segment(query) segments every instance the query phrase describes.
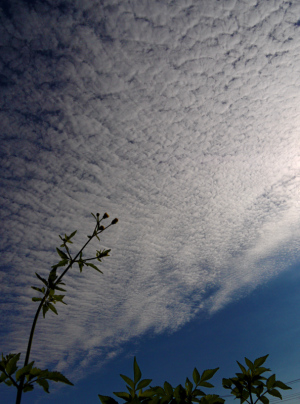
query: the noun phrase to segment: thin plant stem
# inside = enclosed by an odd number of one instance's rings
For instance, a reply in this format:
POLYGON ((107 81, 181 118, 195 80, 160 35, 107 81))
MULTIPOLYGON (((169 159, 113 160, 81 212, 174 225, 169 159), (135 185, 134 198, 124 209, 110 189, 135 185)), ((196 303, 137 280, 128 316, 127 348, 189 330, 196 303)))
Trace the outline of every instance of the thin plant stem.
MULTIPOLYGON (((51 288, 48 288, 45 294, 40 303, 35 315, 32 325, 29 339, 24 363, 24 367, 28 365, 30 356, 33 339, 35 329, 40 312, 42 308, 50 293, 51 288)), ((103 218, 97 223, 93 234, 76 255, 74 259, 71 258, 69 265, 67 267, 58 278, 55 282, 54 285, 58 284, 63 277, 76 261, 76 260, 80 255, 85 248, 96 235, 98 235, 111 226, 111 224, 102 230, 98 232, 97 229, 103 218)), ((22 396, 25 378, 25 374, 21 376, 17 392, 16 404, 20 404, 22 396)))

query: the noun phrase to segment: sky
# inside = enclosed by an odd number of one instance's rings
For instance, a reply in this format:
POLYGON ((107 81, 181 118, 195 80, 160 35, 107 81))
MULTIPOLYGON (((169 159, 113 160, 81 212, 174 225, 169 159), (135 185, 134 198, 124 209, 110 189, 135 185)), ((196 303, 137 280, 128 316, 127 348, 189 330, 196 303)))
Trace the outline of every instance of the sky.
MULTIPOLYGON (((29 286, 40 286, 34 272, 46 277, 50 268, 60 260, 54 249, 61 244, 58 236, 78 230, 71 251, 76 253, 85 242, 94 225, 92 213, 107 213, 120 221, 102 234, 100 248, 111 248, 111 255, 100 264, 103 276, 90 268, 81 273, 74 267, 65 277, 67 306, 57 305, 58 317, 51 312, 38 321, 31 357, 37 366, 60 371, 74 383, 74 387, 52 384, 49 397, 37 387, 35 392, 25 394, 21 403, 98 403, 98 394, 110 395, 124 387, 119 374, 131 375, 134 355, 145 377, 160 385, 166 380, 176 385, 191 377, 193 369, 221 367, 214 379, 217 394, 229 395, 221 386, 222 377, 232 377, 238 370, 236 361, 271 354, 266 363, 282 382, 292 382, 293 390, 283 393, 290 404, 299 403, 300 391, 300 322, 299 318, 300 262, 300 151, 300 1, 275 0, 84 0, 80 1, 2 0, 0 7, 0 113, 1 126, 0 211, 1 216, 0 321, 0 351, 25 353, 31 325, 37 306, 31 299, 36 293, 29 286)), ((16 391, 1 384, 0 395, 6 403, 14 402, 16 391)), ((100 244, 96 243, 85 254, 93 254, 100 244)))

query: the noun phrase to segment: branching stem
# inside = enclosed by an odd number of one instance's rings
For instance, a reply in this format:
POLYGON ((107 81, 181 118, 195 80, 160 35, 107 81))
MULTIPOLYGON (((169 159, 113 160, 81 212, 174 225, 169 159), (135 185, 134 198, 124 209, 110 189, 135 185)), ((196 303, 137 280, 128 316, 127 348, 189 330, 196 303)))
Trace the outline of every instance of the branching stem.
MULTIPOLYGON (((30 335, 27 348, 26 355, 24 363, 24 367, 28 365, 31 351, 32 343, 36 325, 40 312, 50 293, 51 288, 47 288, 46 292, 40 303, 35 315, 31 329, 30 335)), ((97 236, 105 230, 111 226, 111 224, 102 230, 97 232, 99 225, 103 219, 102 217, 97 223, 94 231, 92 235, 76 255, 73 260, 67 248, 66 247, 67 251, 70 258, 70 262, 66 269, 62 273, 54 283, 54 288, 60 282, 63 277, 72 266, 85 248, 95 236, 97 236)), ((20 404, 22 396, 25 378, 25 373, 20 379, 19 385, 16 385, 16 383, 13 379, 14 386, 15 384, 18 390, 17 393, 16 404, 20 404)))

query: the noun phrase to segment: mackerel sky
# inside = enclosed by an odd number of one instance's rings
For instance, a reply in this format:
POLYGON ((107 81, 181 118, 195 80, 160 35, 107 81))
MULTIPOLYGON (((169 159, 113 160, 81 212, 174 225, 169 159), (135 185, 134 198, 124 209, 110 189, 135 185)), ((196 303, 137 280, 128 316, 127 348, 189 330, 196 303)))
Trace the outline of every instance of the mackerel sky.
MULTIPOLYGON (((88 0, 77 1, 2 0, 0 11, 0 69, 1 171, 0 175, 1 219, 0 323, 1 351, 24 353, 36 304, 30 298, 39 295, 29 287, 39 285, 35 272, 45 277, 59 258, 54 249, 60 245, 58 235, 78 230, 72 252, 82 246, 94 225, 91 213, 109 213, 111 219, 118 217, 119 223, 102 234, 100 248, 112 248, 111 256, 100 263, 103 276, 90 268, 80 273, 75 266, 65 278, 67 306, 57 305, 58 317, 51 312, 38 322, 32 354, 37 365, 60 371, 77 384, 96 372, 104 372, 97 393, 105 390, 105 373, 114 362, 114 376, 127 371, 117 368, 115 362, 128 357, 130 375, 132 358, 152 346, 182 334, 182 350, 186 343, 184 329, 228 325, 231 311, 243 306, 246 313, 271 327, 273 309, 289 299, 289 340, 294 347, 286 358, 294 361, 294 367, 280 376, 287 381, 300 377, 299 360, 300 323, 298 289, 291 287, 300 284, 299 270, 300 202, 300 2, 279 0, 88 0), (267 293, 275 300, 264 301, 270 315, 260 316, 261 307, 252 303, 267 293)), ((282 366, 280 352, 283 343, 278 332, 278 346, 273 347, 274 365, 282 366)), ((59 396, 68 386, 58 391, 54 385, 48 401, 60 403, 59 396)), ((243 331, 236 323, 231 332, 241 343, 243 331)), ((231 362, 244 359, 232 352, 231 362)), ((77 403, 75 395, 61 402, 77 403)), ((11 394, 10 389, 0 385, 1 393, 11 394)), ((28 392, 23 404, 33 402, 28 392)), ((151 354, 144 365, 150 368, 151 354)), ((97 402, 97 395, 87 403, 97 402)), ((190 369, 199 364, 191 361, 190 369)), ((191 353, 197 348, 191 343, 191 353)))

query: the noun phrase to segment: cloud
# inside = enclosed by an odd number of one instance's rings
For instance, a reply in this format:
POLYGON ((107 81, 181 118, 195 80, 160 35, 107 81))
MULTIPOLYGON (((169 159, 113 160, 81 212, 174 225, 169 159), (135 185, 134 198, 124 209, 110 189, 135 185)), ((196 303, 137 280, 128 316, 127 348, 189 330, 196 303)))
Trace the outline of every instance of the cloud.
POLYGON ((69 371, 75 362, 82 359, 77 375, 96 357, 103 361, 121 348, 124 342, 148 332, 158 333, 177 330, 201 311, 213 313, 272 277, 292 264, 299 253, 295 240, 299 237, 299 28, 297 24, 299 5, 285 2, 192 1, 162 2, 134 1, 130 3, 105 1, 100 4, 90 1, 79 7, 57 2, 52 6, 37 1, 30 7, 19 1, 2 11, 1 91, 2 157, 1 187, 2 249, 3 265, 1 273, 3 322, 2 340, 7 351, 24 351, 34 311, 30 286, 35 284, 34 271, 45 274, 55 262, 55 248, 59 243, 58 235, 78 229, 74 251, 83 243, 93 224, 90 212, 107 212, 121 221, 104 234, 102 246, 112 248, 112 255, 102 264, 103 276, 88 270, 81 274, 75 269, 66 277, 68 306, 59 308, 59 317, 49 315, 47 321, 40 319, 32 357, 69 371))

